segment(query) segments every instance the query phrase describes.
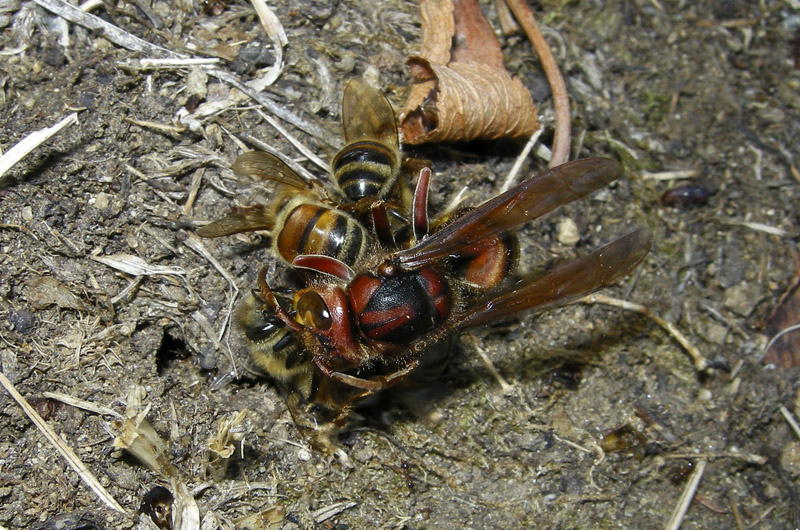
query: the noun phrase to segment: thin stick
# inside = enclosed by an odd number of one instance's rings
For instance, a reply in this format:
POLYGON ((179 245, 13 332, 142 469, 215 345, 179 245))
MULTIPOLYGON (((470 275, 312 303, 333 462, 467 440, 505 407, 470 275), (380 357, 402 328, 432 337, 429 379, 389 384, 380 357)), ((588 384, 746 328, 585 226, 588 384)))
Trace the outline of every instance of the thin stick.
POLYGON ((64 441, 30 405, 24 397, 19 393, 11 382, 4 374, 0 371, 0 382, 29 418, 45 437, 56 449, 79 476, 84 483, 110 508, 122 514, 127 513, 121 506, 99 482, 73 451, 64 441))
POLYGON ((77 113, 74 112, 51 127, 46 128, 30 133, 0 157, 0 178, 13 166, 37 147, 59 132, 67 126, 78 123, 77 113))
POLYGON ((185 132, 189 127, 185 125, 178 126, 162 124, 157 122, 139 120, 127 117, 122 117, 122 120, 128 123, 142 127, 147 128, 163 133, 176 135, 185 132))
POLYGON ((795 234, 780 228, 765 224, 765 223, 746 221, 741 221, 733 219, 725 220, 727 219, 720 219, 720 222, 724 224, 736 226, 742 226, 752 230, 762 232, 780 237, 794 237, 795 234))
POLYGON ((219 64, 222 61, 218 58, 176 58, 149 58, 140 60, 139 65, 142 69, 177 68, 186 68, 194 66, 210 66, 219 64))
POLYGON ((776 341, 786 334, 795 331, 800 331, 800 324, 796 324, 782 330, 772 337, 762 350, 762 356, 774 345, 776 341))
POLYGON ((485 366, 496 380, 501 387, 504 394, 509 395, 513 390, 513 386, 508 383, 498 371, 483 349, 479 346, 477 338, 473 338, 473 346, 479 355, 485 366))
MULTIPOLYGON (((233 313, 233 309, 239 294, 239 290, 234 279, 230 274, 205 247, 201 240, 194 233, 188 233, 188 237, 184 240, 184 244, 207 260, 223 277, 228 283, 231 291, 229 304, 227 313, 220 328, 218 336, 216 340, 218 346, 221 342, 227 330, 233 313)), ((237 380, 239 375, 235 359, 229 347, 228 352, 229 358, 232 364, 232 369, 237 380)), ((196 312, 192 316, 205 331, 203 320, 205 319, 202 313, 196 312)), ((213 334, 209 334, 209 337, 213 338, 213 334)))
POLYGON ((642 314, 666 330, 686 351, 694 360, 694 367, 699 373, 708 368, 708 361, 698 349, 670 322, 668 322, 654 313, 648 308, 642 305, 601 294, 591 294, 580 299, 579 302, 586 304, 603 304, 612 306, 642 314))
POLYGON ((111 42, 129 50, 157 57, 186 57, 186 55, 174 52, 165 48, 150 43, 130 34, 94 15, 87 13, 63 0, 34 0, 35 3, 67 20, 92 30, 97 31, 111 42))
POLYGON ((299 151, 309 160, 325 171, 329 170, 330 166, 303 144, 283 127, 276 120, 269 116, 259 109, 256 109, 256 112, 291 143, 299 151))
POLYGON ((357 505, 359 503, 352 501, 348 501, 346 502, 341 502, 316 510, 311 514, 317 524, 321 524, 328 519, 340 513, 357 505))
POLYGON ((700 172, 697 170, 678 170, 674 171, 650 172, 642 172, 641 176, 645 179, 660 181, 665 181, 687 179, 691 179, 699 176, 700 172))
POLYGON ((700 460, 697 464, 691 478, 684 489, 678 502, 666 527, 666 530, 679 530, 684 516, 694 496, 705 469, 706 464, 706 460, 700 460))
POLYGON ((536 143, 544 131, 544 127, 539 127, 531 136, 522 151, 517 158, 513 166, 509 172, 500 191, 502 193, 510 189, 511 185, 514 181, 522 165, 536 143))
POLYGON ((569 98, 562 75, 546 41, 540 31, 530 8, 524 0, 505 0, 531 42, 539 57, 551 88, 555 112, 555 129, 552 154, 549 167, 553 167, 566 162, 569 158, 571 127, 569 98))
POLYGON ((792 429, 798 438, 800 438, 800 427, 795 419, 789 410, 785 406, 781 406, 780 410, 785 419, 789 424, 792 429))
POLYGON ((212 264, 228 283, 232 291, 238 293, 239 290, 234 279, 230 274, 205 247, 201 240, 193 233, 189 232, 187 235, 188 237, 184 240, 184 244, 207 260, 212 264))
POLYGON ((763 465, 767 463, 767 458, 761 455, 750 453, 745 453, 726 451, 728 452, 713 452, 691 453, 674 453, 662 455, 664 459, 695 459, 700 458, 704 460, 711 460, 719 458, 729 458, 740 459, 750 464, 763 465))
POLYGON ((199 189, 202 181, 202 177, 205 172, 205 168, 198 168, 193 174, 189 192, 185 205, 184 203, 183 214, 186 216, 190 216, 194 203, 199 192, 199 189))
POLYGON ((268 111, 284 121, 293 125, 313 136, 336 148, 340 147, 338 139, 331 138, 332 135, 321 127, 291 113, 264 95, 245 84, 240 82, 236 77, 227 72, 215 69, 211 69, 206 73, 233 86, 263 106, 267 108, 268 111))
POLYGON ((742 516, 738 507, 732 498, 729 498, 729 504, 737 526, 737 530, 744 530, 745 526, 743 521, 742 516))
POLYGON ((42 392, 44 397, 62 402, 68 405, 101 415, 109 415, 118 418, 124 418, 123 415, 110 408, 98 405, 94 403, 76 398, 72 396, 58 392, 42 392))

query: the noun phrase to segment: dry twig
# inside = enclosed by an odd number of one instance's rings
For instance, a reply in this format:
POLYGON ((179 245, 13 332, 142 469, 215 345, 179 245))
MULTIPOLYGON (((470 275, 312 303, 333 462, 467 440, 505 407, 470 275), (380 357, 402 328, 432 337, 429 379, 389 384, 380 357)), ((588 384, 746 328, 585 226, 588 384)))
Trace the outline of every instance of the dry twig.
POLYGON ((588 304, 592 304, 599 303, 612 306, 639 313, 654 321, 662 327, 682 346, 693 359, 696 370, 701 371, 705 370, 709 365, 708 361, 692 343, 672 324, 654 313, 645 306, 638 304, 600 294, 592 294, 581 299, 580 302, 588 304))
POLYGON ((121 506, 99 482, 96 477, 92 474, 71 448, 31 406, 2 372, 0 372, 0 383, 23 410, 32 422, 61 455, 79 476, 84 483, 111 509, 124 514, 125 510, 121 506))
POLYGON ((697 464, 692 474, 691 478, 686 485, 666 527, 667 530, 679 530, 684 516, 695 495, 698 486, 704 472, 706 464, 706 460, 700 460, 697 464))
POLYGON ((524 0, 505 0, 509 7, 531 42, 539 57, 551 88, 556 116, 552 155, 549 166, 553 167, 561 164, 569 160, 571 128, 569 99, 563 77, 545 39, 542 35, 530 8, 524 0))
POLYGON ((509 172, 500 191, 502 194, 510 189, 525 160, 544 131, 544 128, 540 128, 532 134, 525 146, 517 158, 513 166, 509 172))
POLYGON ((54 125, 29 134, 0 157, 0 178, 14 165, 40 145, 69 125, 78 124, 77 113, 73 113, 54 125))
POLYGON ((508 395, 513 391, 513 386, 509 384, 496 368, 493 364, 491 360, 483 349, 478 343, 478 339, 473 336, 473 347, 480 357, 486 367, 501 387, 503 394, 508 395))
POLYGON ((101 415, 107 415, 122 419, 122 415, 110 408, 101 406, 91 402, 79 399, 69 395, 58 392, 43 392, 42 395, 47 398, 57 400, 71 406, 101 415))
POLYGON ((87 13, 63 0, 34 0, 37 4, 67 20, 99 33, 113 43, 129 50, 161 58, 184 58, 187 56, 150 43, 141 39, 94 15, 87 13))
POLYGON ((666 459, 696 459, 700 458, 704 460, 711 460, 721 458, 730 458, 742 460, 750 464, 763 465, 767 463, 767 458, 761 455, 750 453, 743 453, 735 451, 726 451, 724 452, 712 452, 690 453, 673 453, 662 455, 666 459))
POLYGON ((796 436, 800 439, 800 427, 795 419, 791 413, 785 406, 781 406, 780 411, 794 432, 796 436))

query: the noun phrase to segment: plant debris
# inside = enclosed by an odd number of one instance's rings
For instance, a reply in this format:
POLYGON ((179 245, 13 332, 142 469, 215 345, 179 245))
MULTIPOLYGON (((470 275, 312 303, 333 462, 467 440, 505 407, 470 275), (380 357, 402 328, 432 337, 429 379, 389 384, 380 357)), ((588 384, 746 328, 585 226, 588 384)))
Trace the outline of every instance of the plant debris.
POLYGON ((529 136, 539 127, 534 106, 529 92, 518 78, 512 78, 504 67, 502 52, 498 41, 475 0, 455 0, 433 1, 423 0, 420 4, 423 33, 420 55, 410 57, 407 63, 413 82, 409 96, 399 120, 405 143, 414 144, 434 142, 523 137, 529 136))

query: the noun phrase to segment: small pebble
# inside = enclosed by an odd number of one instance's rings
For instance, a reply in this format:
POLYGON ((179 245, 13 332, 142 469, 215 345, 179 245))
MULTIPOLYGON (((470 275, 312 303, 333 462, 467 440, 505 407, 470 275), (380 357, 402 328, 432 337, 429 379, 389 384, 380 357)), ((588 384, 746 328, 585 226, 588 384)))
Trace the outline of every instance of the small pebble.
POLYGON ((574 246, 580 239, 579 231, 576 223, 571 218, 565 217, 559 221, 557 229, 557 239, 562 245, 569 246, 574 246))

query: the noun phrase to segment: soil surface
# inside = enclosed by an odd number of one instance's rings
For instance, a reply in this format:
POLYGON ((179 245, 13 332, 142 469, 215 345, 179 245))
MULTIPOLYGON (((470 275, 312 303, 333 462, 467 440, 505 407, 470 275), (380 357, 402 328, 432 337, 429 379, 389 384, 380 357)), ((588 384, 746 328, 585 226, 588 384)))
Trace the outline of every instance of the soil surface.
MULTIPOLYGON (((654 231, 654 248, 639 271, 604 294, 642 304, 680 329, 713 365, 699 373, 685 350, 648 316, 604 305, 577 305, 462 334, 455 342, 451 363, 432 390, 398 402, 385 400, 364 409, 339 438, 339 456, 313 451, 293 423, 283 398, 270 380, 250 374, 228 382, 230 307, 253 287, 260 266, 277 263, 262 233, 200 241, 195 228, 239 205, 262 201, 266 188, 238 182, 230 168, 246 132, 320 174, 264 117, 270 115, 248 99, 184 128, 176 121, 180 109, 226 98, 231 86, 190 67, 148 67, 142 55, 112 44, 98 33, 60 19, 31 1, 0 1, 0 147, 5 151, 29 134, 76 112, 79 119, 0 178, 0 369, 126 511, 124 515, 105 507, 4 390, 0 394, 0 526, 7 528, 156 528, 138 509, 150 488, 185 483, 207 528, 664 528, 695 469, 706 466, 681 528, 797 528, 800 444, 779 409, 800 413, 798 368, 765 366, 763 325, 795 277, 800 193, 800 4, 795 0, 675 2, 650 0, 539 2, 534 9, 566 79, 573 110, 573 157, 614 156, 626 165, 625 179, 520 230, 522 271, 532 273, 554 258, 585 253, 640 225, 654 231), (112 445, 126 411, 143 411, 166 446, 160 474, 112 445), (217 431, 239 411, 246 411, 229 440, 217 431), (675 203, 661 194, 685 185, 697 186, 675 203), (563 244, 563 226, 579 228, 578 244, 563 244), (90 403, 96 410, 72 406, 48 391, 90 403), (504 387, 480 356, 484 354, 508 386, 504 387), (234 449, 220 461, 220 443, 234 449)), ((265 93, 280 107, 331 133, 323 140, 284 122, 280 124, 327 161, 340 137, 340 99, 344 80, 357 75, 380 87, 398 107, 408 92, 404 58, 418 50, 421 30, 414 1, 268 1, 287 33, 283 71, 265 93)), ((275 50, 246 2, 147 1, 107 2, 93 13, 143 40, 174 51, 221 58, 218 68, 246 81, 273 65, 275 50)), ((432 211, 440 211, 464 186, 466 204, 477 204, 498 192, 524 141, 426 147, 408 151, 433 161, 432 211)), ((501 37, 508 69, 530 88, 546 126, 552 132, 552 101, 538 61, 525 37, 501 37)), ((547 164, 531 155, 521 175, 533 175, 547 164)), ((499 28, 493 3, 481 3, 491 23, 499 28)))

